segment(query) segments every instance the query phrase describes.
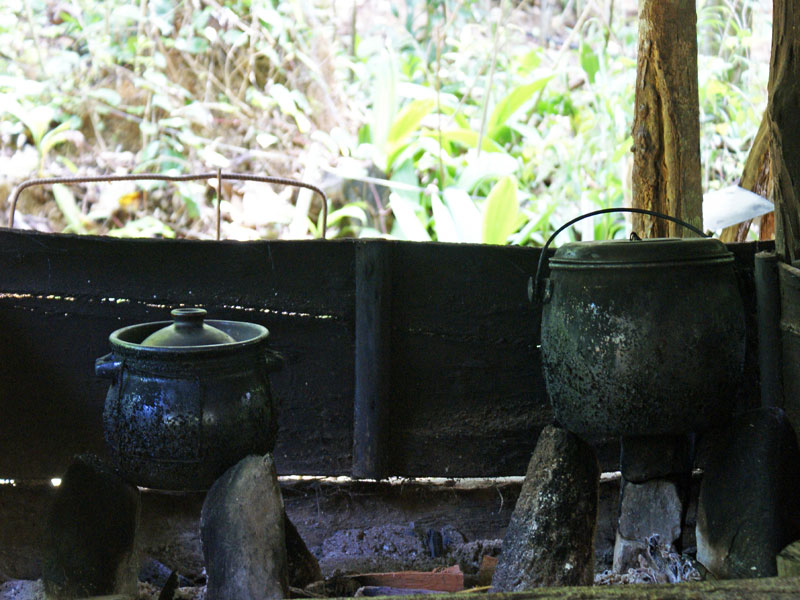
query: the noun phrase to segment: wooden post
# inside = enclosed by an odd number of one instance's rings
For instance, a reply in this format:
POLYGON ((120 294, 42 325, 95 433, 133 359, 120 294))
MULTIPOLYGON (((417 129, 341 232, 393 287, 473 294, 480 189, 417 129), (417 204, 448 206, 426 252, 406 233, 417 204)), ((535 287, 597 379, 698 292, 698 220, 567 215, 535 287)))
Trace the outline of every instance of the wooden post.
POLYGON ((371 240, 355 245, 356 303, 355 344, 355 378, 353 464, 352 469, 354 477, 379 479, 385 476, 385 420, 390 393, 391 283, 391 242, 371 240))
POLYGON ((781 259, 790 263, 800 258, 800 117, 800 44, 800 7, 797 0, 773 0, 773 34, 769 84, 769 97, 766 117, 769 121, 769 151, 773 184, 773 199, 775 203, 775 230, 776 252, 781 259))
MULTIPOLYGON (((776 205, 774 218, 768 215, 761 219, 760 239, 770 239, 774 230, 777 254, 783 261, 790 262, 800 259, 800 121, 797 117, 800 106, 800 16, 800 8, 795 0, 773 0, 773 27, 767 108, 744 167, 740 185, 772 200, 776 205)), ((744 241, 750 224, 743 224, 723 230, 722 241, 744 241)))
MULTIPOLYGON (((633 133, 634 146, 633 185, 633 206, 665 213, 702 228, 702 197, 699 140, 699 111, 697 61, 696 10, 694 0, 639 0, 639 37, 633 133)), ((634 215, 632 228, 643 237, 685 237, 695 235, 679 225, 645 215, 634 215)))

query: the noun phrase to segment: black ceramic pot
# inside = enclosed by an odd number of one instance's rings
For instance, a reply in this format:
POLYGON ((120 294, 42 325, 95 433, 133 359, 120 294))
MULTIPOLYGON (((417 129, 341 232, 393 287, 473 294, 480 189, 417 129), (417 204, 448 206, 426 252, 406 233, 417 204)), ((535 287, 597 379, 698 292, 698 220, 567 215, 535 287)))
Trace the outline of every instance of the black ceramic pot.
POLYGON ((572 243, 561 246, 549 261, 550 275, 544 288, 541 345, 545 382, 557 421, 574 432, 619 435, 640 435, 678 433, 699 430, 730 413, 743 368, 745 347, 744 311, 734 271, 733 256, 718 239, 665 239, 572 243))
POLYGON ((230 321, 202 321, 206 311, 199 309, 178 309, 172 312, 176 323, 156 322, 129 326, 113 332, 109 338, 112 352, 96 361, 96 374, 112 380, 106 399, 103 417, 105 437, 118 468, 129 481, 144 487, 172 490, 205 490, 228 468, 249 454, 264 454, 272 450, 275 441, 276 419, 268 374, 282 366, 280 357, 267 348, 268 330, 258 324, 230 321))

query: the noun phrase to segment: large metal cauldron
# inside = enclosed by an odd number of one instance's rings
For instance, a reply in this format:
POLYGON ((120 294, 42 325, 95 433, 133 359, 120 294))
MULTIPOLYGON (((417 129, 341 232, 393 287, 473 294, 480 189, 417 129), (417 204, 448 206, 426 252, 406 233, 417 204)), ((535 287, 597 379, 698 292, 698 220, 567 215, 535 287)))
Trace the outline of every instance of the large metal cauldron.
POLYGON ((616 435, 648 435, 696 431, 729 414, 743 367, 745 347, 744 311, 733 266, 733 256, 718 239, 667 239, 573 243, 562 245, 549 261, 550 275, 544 286, 541 340, 544 378, 557 421, 574 432, 616 435))
POLYGON ((140 486, 172 490, 205 490, 229 467, 248 454, 263 454, 272 450, 275 441, 276 419, 268 373, 280 368, 281 359, 267 348, 268 330, 258 324, 230 321, 202 321, 206 311, 200 309, 178 309, 172 313, 177 322, 155 322, 129 326, 113 332, 109 338, 112 352, 96 361, 96 374, 112 379, 103 414, 105 437, 118 468, 128 480, 140 486))

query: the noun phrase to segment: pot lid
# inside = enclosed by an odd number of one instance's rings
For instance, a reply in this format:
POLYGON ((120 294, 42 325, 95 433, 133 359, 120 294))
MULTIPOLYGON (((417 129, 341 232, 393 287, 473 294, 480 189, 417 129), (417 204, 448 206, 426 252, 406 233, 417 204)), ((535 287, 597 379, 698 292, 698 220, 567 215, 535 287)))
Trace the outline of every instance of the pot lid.
POLYGON ((174 322, 170 325, 162 328, 149 335, 141 342, 141 346, 164 347, 205 346, 236 343, 234 338, 217 328, 203 323, 208 311, 200 308, 178 308, 171 311, 174 322))
POLYGON ((568 243, 559 247, 549 262, 551 267, 575 265, 617 265, 634 264, 638 265, 651 264, 710 262, 728 262, 733 260, 733 256, 719 239, 707 238, 653 238, 641 240, 617 240, 568 243))

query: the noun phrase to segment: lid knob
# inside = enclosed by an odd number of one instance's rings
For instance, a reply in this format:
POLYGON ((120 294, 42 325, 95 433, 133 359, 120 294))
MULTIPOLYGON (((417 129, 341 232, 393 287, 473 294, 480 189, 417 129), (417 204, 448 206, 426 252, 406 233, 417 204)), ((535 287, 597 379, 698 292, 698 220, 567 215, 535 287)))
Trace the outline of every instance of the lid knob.
POLYGON ((151 334, 140 343, 144 346, 167 347, 202 346, 235 343, 234 338, 217 328, 204 323, 207 311, 201 308, 189 307, 173 309, 171 313, 173 323, 151 334))

